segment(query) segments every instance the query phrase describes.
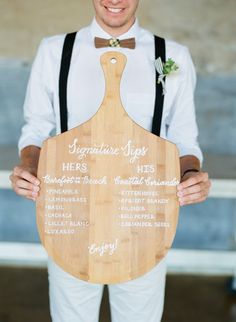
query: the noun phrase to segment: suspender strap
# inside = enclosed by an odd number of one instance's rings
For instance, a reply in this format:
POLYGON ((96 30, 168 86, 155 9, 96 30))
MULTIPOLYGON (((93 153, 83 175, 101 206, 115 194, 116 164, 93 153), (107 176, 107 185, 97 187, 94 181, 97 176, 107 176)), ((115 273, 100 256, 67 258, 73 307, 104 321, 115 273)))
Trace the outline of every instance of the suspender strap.
MULTIPOLYGON (((156 94, 154 111, 152 129, 152 133, 158 136, 160 136, 161 125, 163 110, 164 98, 162 84, 158 84, 158 78, 159 74, 156 70, 156 94)), ((155 60, 159 57, 161 57, 162 62, 165 63, 166 61, 166 51, 165 40, 162 38, 155 36, 154 35, 155 45, 155 60)))
MULTIPOLYGON (((61 63, 59 79, 59 95, 60 111, 61 133, 62 133, 68 130, 68 122, 67 99, 67 83, 74 42, 76 36, 76 32, 73 32, 66 35, 63 47, 61 63)), ((152 129, 152 133, 158 136, 160 136, 161 123, 163 110, 164 98, 162 84, 158 84, 158 74, 156 70, 156 92, 154 112, 153 119, 152 129)), ((165 39, 155 36, 154 35, 155 45, 155 59, 161 57, 162 62, 166 62, 166 56, 165 39)))
POLYGON ((61 133, 62 133, 68 130, 68 122, 67 101, 67 84, 70 65, 72 55, 73 47, 76 35, 76 32, 74 32, 66 35, 63 47, 61 62, 60 72, 59 79, 59 93, 60 111, 61 133))

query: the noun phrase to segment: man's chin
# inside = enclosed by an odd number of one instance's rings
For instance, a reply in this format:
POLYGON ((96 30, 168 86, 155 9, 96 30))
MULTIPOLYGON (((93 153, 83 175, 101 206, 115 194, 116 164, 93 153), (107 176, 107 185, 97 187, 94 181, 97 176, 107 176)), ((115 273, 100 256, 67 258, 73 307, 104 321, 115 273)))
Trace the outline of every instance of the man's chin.
POLYGON ((121 28, 124 26, 125 26, 125 22, 118 19, 110 19, 106 21, 105 20, 105 25, 110 28, 116 28, 114 29, 121 28))

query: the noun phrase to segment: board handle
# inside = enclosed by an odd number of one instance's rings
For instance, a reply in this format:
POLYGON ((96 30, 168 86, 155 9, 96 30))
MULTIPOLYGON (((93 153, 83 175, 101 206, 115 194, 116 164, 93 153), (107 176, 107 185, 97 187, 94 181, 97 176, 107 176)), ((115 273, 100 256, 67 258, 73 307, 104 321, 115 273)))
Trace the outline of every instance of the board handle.
POLYGON ((105 93, 104 98, 106 98, 106 100, 112 100, 116 99, 120 101, 121 103, 120 94, 120 85, 121 79, 126 63, 127 59, 125 55, 119 52, 114 51, 110 51, 105 53, 101 56, 100 60, 104 74, 105 80, 105 93))

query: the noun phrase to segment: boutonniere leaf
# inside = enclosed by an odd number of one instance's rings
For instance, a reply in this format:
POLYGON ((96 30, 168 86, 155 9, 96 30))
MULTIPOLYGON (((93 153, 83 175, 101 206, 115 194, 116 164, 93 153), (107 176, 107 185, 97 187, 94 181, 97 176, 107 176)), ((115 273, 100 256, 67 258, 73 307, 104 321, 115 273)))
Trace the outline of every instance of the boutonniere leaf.
POLYGON ((169 58, 164 65, 160 57, 155 60, 155 66, 158 73, 159 74, 158 79, 158 84, 162 84, 163 91, 163 95, 167 94, 166 93, 165 83, 164 81, 165 77, 177 71, 179 68, 178 66, 172 58, 169 58))

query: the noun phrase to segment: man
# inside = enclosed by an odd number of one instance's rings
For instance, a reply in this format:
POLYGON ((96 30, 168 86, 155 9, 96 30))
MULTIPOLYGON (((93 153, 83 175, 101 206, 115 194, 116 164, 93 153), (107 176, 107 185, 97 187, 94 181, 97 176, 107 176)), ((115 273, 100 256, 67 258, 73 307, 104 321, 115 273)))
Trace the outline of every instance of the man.
MULTIPOLYGON (((71 128, 85 122, 95 114, 102 100, 104 91, 104 81, 99 61, 101 54, 111 48, 94 48, 94 37, 125 39, 135 37, 136 44, 135 49, 125 48, 112 48, 123 52, 127 57, 127 63, 121 86, 121 96, 123 104, 131 118, 146 129, 150 130, 153 116, 153 108, 155 97, 155 88, 154 45, 153 36, 150 32, 139 27, 135 14, 139 0, 93 0, 95 11, 95 18, 90 26, 81 30, 77 33, 72 56, 68 85, 68 127, 71 128)), ((60 125, 58 87, 58 83, 62 49, 65 36, 61 35, 44 39, 39 48, 37 56, 33 65, 24 107, 26 123, 23 129, 19 144, 19 148, 21 152, 21 162, 19 166, 15 167, 11 176, 12 185, 16 193, 29 199, 36 200, 40 189, 40 183, 36 176, 40 148, 43 142, 54 128, 60 133, 60 125)), ((161 136, 177 144, 180 152, 181 174, 181 182, 178 187, 178 194, 180 205, 185 205, 200 202, 206 199, 209 191, 210 183, 208 175, 200 170, 200 165, 202 157, 197 141, 197 129, 195 121, 193 98, 193 93, 195 85, 195 74, 190 56, 186 48, 171 41, 166 41, 166 58, 173 58, 179 67, 178 74, 166 81, 166 90, 161 128, 161 136)), ((163 308, 165 280, 165 260, 162 260, 155 268, 143 276, 132 281, 115 285, 109 285, 109 292, 112 318, 112 322, 157 322, 161 320, 163 308)), ((49 259, 50 306, 53 322, 93 322, 97 321, 103 286, 84 282, 71 276, 58 267, 53 261, 49 259)))

